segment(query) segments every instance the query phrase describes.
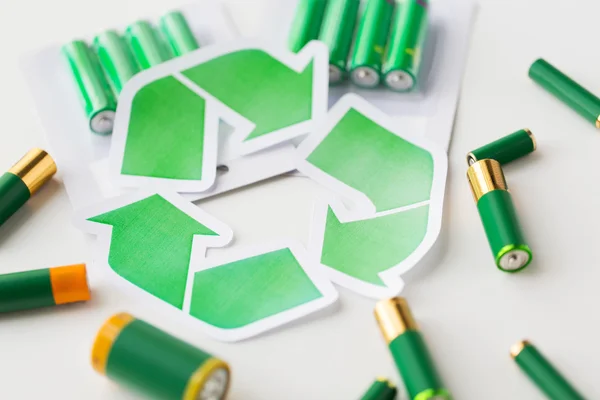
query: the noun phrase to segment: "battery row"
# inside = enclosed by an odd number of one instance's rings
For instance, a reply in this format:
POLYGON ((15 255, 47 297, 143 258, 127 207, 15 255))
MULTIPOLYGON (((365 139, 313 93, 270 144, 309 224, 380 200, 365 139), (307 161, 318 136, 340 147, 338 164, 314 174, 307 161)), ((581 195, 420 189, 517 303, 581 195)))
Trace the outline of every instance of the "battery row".
POLYGON ((96 36, 91 45, 83 40, 76 40, 62 46, 62 52, 67 62, 89 122, 90 131, 104 136, 112 133, 119 94, 126 82, 139 72, 164 62, 170 59, 198 49, 199 45, 183 14, 175 10, 161 17, 158 29, 147 21, 138 21, 128 26, 123 35, 115 30, 108 30, 96 36))
POLYGON ((361 0, 300 0, 295 15, 288 41, 288 46, 291 51, 298 52, 310 41, 319 40, 326 44, 329 50, 329 84, 338 84, 350 78, 351 82, 362 88, 377 88, 383 81, 389 89, 400 92, 412 91, 417 86, 428 29, 429 4, 427 0, 367 0, 364 12, 360 15, 361 0))

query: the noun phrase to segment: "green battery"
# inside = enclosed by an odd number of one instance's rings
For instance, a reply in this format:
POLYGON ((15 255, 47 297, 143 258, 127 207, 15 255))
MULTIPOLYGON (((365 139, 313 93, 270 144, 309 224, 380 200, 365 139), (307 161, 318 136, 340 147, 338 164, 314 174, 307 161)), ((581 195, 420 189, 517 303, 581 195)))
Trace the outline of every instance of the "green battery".
POLYGON ((123 38, 115 30, 109 30, 95 37, 93 44, 95 50, 98 55, 100 62, 110 81, 112 87, 115 93, 119 94, 126 82, 140 71, 135 60, 123 38))
POLYGON ((361 398, 361 400, 392 400, 396 399, 397 393, 397 388, 388 380, 384 378, 378 378, 369 388, 365 394, 361 398))
POLYGON ((569 383, 530 342, 525 340, 519 342, 512 346, 510 352, 511 356, 522 370, 541 390, 550 400, 584 400, 584 397, 575 390, 569 383))
POLYGON ((117 102, 103 71, 97 56, 84 41, 78 40, 70 43, 62 47, 62 52, 68 63, 82 101, 89 123, 90 130, 95 133, 103 135, 111 134, 113 127, 117 102))
POLYGON ((288 38, 288 46, 289 50, 295 53, 299 52, 308 42, 318 39, 328 0, 299 0, 295 13, 294 19, 291 28, 288 38))
POLYGON ((476 162, 469 167, 467 175, 488 240, 498 268, 505 272, 516 272, 522 270, 531 262, 532 253, 525 240, 511 196, 508 190, 506 182, 500 163, 492 159, 485 159, 476 162))
POLYGON ((421 334, 405 299, 399 297, 379 301, 375 308, 375 315, 381 331, 387 343, 407 390, 410 400, 450 400, 451 396, 448 390, 443 386, 421 334))
POLYGON ((0 275, 0 313, 12 312, 78 302, 90 300, 90 295, 85 264, 74 265, 0 275))
POLYGON ((539 59, 531 65, 529 72, 529 77, 568 106, 578 113, 584 118, 594 124, 600 130, 600 99, 577 83, 543 59, 539 59))
POLYGON ((502 165, 506 164, 531 153, 536 150, 536 139, 532 132, 528 129, 523 129, 494 141, 471 152, 467 156, 467 161, 468 165, 472 165, 476 162, 483 159, 493 159, 497 161, 502 165))
POLYGON ((338 84, 346 78, 347 72, 348 60, 352 43, 360 5, 360 0, 330 0, 327 4, 319 36, 319 39, 327 45, 329 49, 329 80, 330 84, 338 84))
POLYGON ((160 27, 170 46, 171 52, 176 56, 180 56, 198 49, 200 47, 184 15, 178 11, 173 11, 162 17, 160 21, 160 27))
POLYGON ((144 70, 164 62, 170 59, 171 55, 168 49, 152 25, 146 21, 138 21, 127 28, 125 34, 126 39, 137 63, 140 69, 144 70))
POLYGON ((31 150, 3 175, 0 178, 0 226, 4 223, 29 200, 31 196, 37 192, 44 184, 50 180, 57 170, 56 164, 50 155, 43 150, 36 148, 31 150))
POLYGON ((126 313, 120 313, 112 317, 104 323, 96 337, 92 351, 92 365, 96 371, 118 382, 129 386, 151 397, 168 400, 221 400, 225 398, 230 383, 230 370, 226 363, 164 332, 153 326, 126 313))
POLYGON ((397 3, 391 25, 391 31, 387 46, 387 50, 383 67, 383 73, 386 85, 392 90, 402 92, 409 91, 417 86, 424 48, 426 41, 428 29, 428 0, 405 0, 397 3))
POLYGON ((369 0, 365 10, 361 18, 355 42, 350 66, 351 78, 352 82, 358 86, 366 88, 373 88, 379 85, 381 79, 380 77, 384 54, 389 32, 391 20, 394 10, 394 0, 369 0))

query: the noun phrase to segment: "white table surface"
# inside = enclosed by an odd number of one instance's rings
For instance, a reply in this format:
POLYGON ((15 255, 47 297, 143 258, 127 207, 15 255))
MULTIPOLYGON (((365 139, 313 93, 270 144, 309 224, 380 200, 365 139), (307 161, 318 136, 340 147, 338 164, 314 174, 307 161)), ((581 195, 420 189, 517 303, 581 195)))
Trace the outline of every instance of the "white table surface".
MULTIPOLYGON (((430 255, 409 278, 405 293, 422 328, 445 383, 458 400, 543 399, 537 389, 519 372, 507 353, 512 342, 529 337, 590 400, 600 398, 599 299, 600 272, 597 249, 600 230, 600 169, 598 163, 600 132, 534 85, 526 76, 530 62, 542 55, 600 94, 600 54, 598 50, 600 1, 480 0, 450 155, 450 171, 444 225, 440 240, 430 255), (538 152, 504 169, 536 259, 526 271, 508 276, 495 269, 465 176, 465 154, 474 147, 523 127, 529 127, 538 137, 538 152)), ((340 307, 240 344, 220 344, 199 333, 174 326, 163 328, 229 361, 233 369, 231 400, 355 400, 377 375, 399 379, 372 316, 373 301, 341 289, 340 307)), ((138 397, 95 373, 89 363, 90 347, 98 327, 111 315, 123 309, 152 322, 152 309, 101 282, 93 282, 94 297, 90 303, 0 316, 0 400, 36 399, 134 399, 138 397)), ((108 0, 98 1, 52 0, 0 0, 0 168, 6 169, 32 146, 45 146, 44 135, 18 65, 18 55, 46 45, 134 20, 141 14, 158 13, 185 2, 161 0, 108 0)), ((56 180, 0 229, 0 269, 9 272, 89 261, 88 239, 70 225, 71 207, 61 183, 56 180)), ((210 201, 204 208, 232 226, 241 245, 287 234, 306 242, 311 202, 317 187, 304 178, 287 178, 210 201)), ((265 9, 262 0, 227 0, 242 33, 251 34, 256 27, 255 18, 265 9)))

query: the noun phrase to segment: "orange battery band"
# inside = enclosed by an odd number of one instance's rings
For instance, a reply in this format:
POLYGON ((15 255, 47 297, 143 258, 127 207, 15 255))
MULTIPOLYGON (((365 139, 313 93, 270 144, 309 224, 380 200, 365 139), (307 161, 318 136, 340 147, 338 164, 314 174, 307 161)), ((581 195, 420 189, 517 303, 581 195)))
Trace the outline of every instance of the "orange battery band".
POLYGON ((120 313, 113 316, 106 321, 100 329, 96 337, 92 350, 92 365, 95 370, 101 374, 105 374, 108 357, 112 347, 116 339, 124 328, 136 319, 133 316, 127 313, 120 313))
POLYGON ((91 295, 88 284, 86 268, 85 264, 74 265, 50 268, 50 278, 54 300, 57 305, 91 300, 91 295))

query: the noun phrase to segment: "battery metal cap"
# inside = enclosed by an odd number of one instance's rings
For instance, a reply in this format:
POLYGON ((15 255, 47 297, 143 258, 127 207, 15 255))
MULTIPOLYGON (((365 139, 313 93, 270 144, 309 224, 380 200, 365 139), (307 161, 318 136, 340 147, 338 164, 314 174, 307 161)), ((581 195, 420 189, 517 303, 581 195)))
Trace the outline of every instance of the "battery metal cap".
POLYGON ((500 164, 498 161, 491 159, 484 159, 474 163, 467 169, 467 177, 474 197, 476 202, 486 194, 494 190, 508 190, 505 178, 500 164))
POLYGON ((119 313, 108 319, 102 326, 99 331, 93 344, 91 361, 94 369, 101 374, 105 376, 108 357, 114 343, 122 330, 135 320, 133 316, 127 313, 119 313))
POLYGON ((411 330, 418 330, 418 326, 413 317, 407 302, 404 298, 400 297, 393 298, 382 300, 377 303, 375 309, 375 316, 381 331, 385 339, 388 344, 405 332, 411 330))
POLYGON ((600 115, 599 115, 596 121, 596 126, 599 130, 600 128, 600 115))
POLYGON ((90 300, 91 296, 87 277, 86 264, 73 265, 51 268, 49 271, 53 295, 56 305, 65 304, 90 300))
POLYGON ((55 163, 51 156, 45 151, 39 148, 35 148, 31 150, 23 157, 8 171, 21 179, 25 184, 29 190, 30 194, 33 195, 43 185, 58 171, 55 163))
POLYGON ((527 340, 522 340, 518 342, 511 346, 510 350, 510 354, 513 359, 515 359, 521 352, 526 347, 531 345, 531 343, 527 340))

